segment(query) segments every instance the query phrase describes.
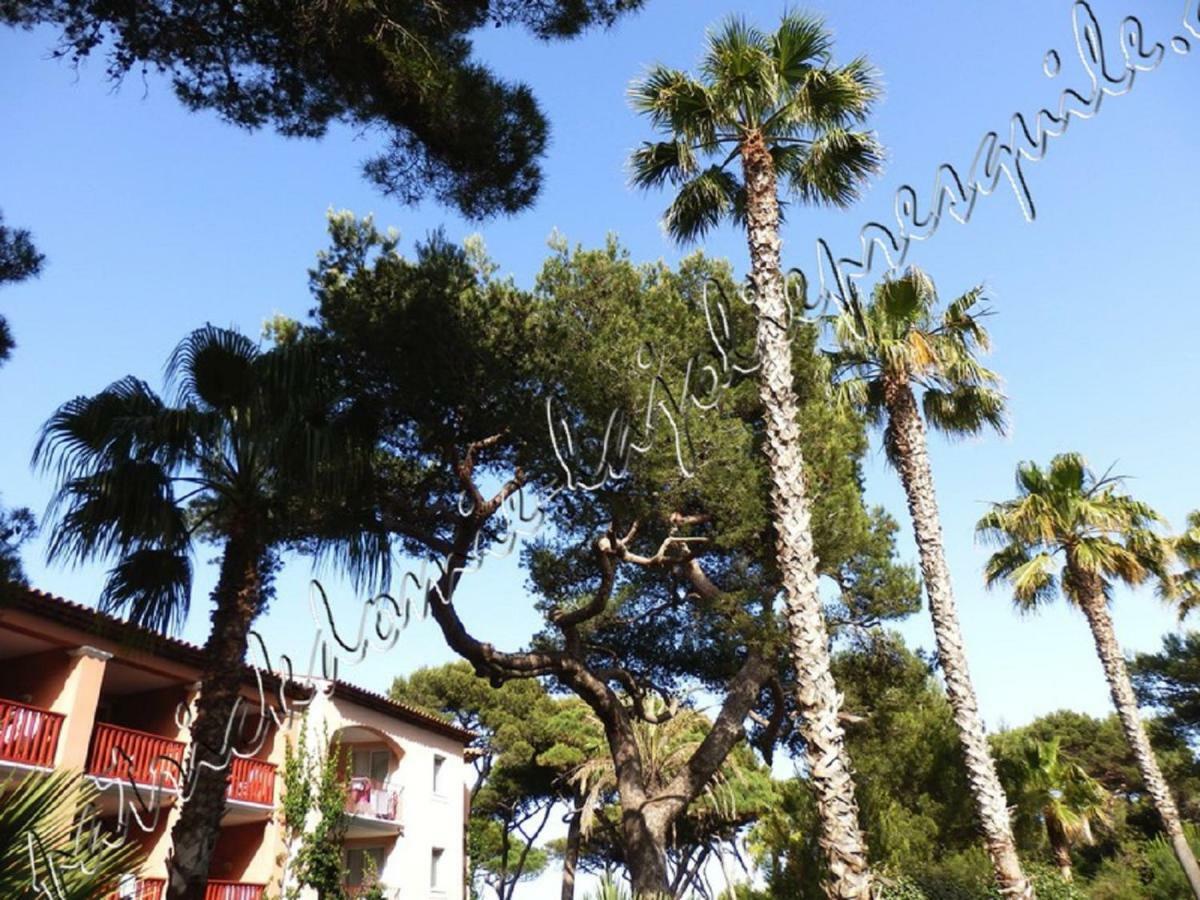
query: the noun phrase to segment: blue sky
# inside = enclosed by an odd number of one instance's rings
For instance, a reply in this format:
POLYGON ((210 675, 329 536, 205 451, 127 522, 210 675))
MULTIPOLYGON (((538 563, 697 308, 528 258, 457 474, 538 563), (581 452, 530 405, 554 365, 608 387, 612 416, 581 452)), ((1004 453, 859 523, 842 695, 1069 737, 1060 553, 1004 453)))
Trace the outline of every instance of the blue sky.
MULTIPOLYGON (((629 190, 623 160, 648 131, 626 104, 627 83, 654 60, 689 68, 698 56, 704 28, 732 10, 731 3, 648 0, 646 9, 612 29, 568 44, 543 45, 516 32, 488 30, 479 37, 480 56, 533 87, 554 126, 543 193, 533 210, 478 225, 431 205, 407 209, 377 195, 357 174, 374 140, 339 128, 317 143, 235 131, 210 115, 185 113, 162 80, 131 78, 115 92, 103 79, 100 59, 76 72, 46 58, 52 34, 0 31, 0 205, 8 223, 31 228, 49 263, 39 281, 3 290, 0 301, 20 345, 0 374, 0 485, 6 504, 44 508, 51 485, 27 465, 38 426, 58 403, 131 372, 157 383, 167 352, 185 332, 208 321, 255 333, 275 311, 302 318, 310 306, 305 272, 324 241, 325 210, 345 207, 399 228, 407 245, 440 225, 455 240, 479 231, 502 269, 529 284, 554 229, 589 247, 615 231, 637 259, 679 258, 657 223, 667 198, 629 190)), ((984 591, 980 572, 987 551, 975 544, 971 528, 989 500, 1010 497, 1015 463, 1073 448, 1134 478, 1130 487, 1176 524, 1200 502, 1194 450, 1200 432, 1194 418, 1200 290, 1191 274, 1200 191, 1195 166, 1200 137, 1194 102, 1200 82, 1200 40, 1189 56, 1169 52, 1159 70, 1140 74, 1129 95, 1107 99, 1095 119, 1076 122, 1027 173, 1039 216, 1027 223, 1009 190, 982 199, 970 225, 949 222, 911 254, 949 296, 983 282, 993 302, 994 367, 1004 375, 1012 404, 1011 434, 932 448, 949 554, 983 711, 990 725, 1017 724, 1059 707, 1105 713, 1108 695, 1083 618, 1060 607, 1022 619, 1003 594, 984 591)), ((1070 3, 1027 0, 998 7, 946 2, 895 4, 813 3, 836 31, 839 58, 865 53, 883 72, 888 92, 872 122, 888 152, 887 169, 858 206, 846 213, 793 209, 785 231, 785 260, 811 270, 818 236, 843 254, 854 249, 859 225, 889 216, 896 187, 909 182, 924 200, 939 162, 966 169, 982 134, 1056 101, 1063 87, 1089 88, 1073 47, 1070 3), (1062 73, 1050 80, 1041 69, 1049 49, 1062 53, 1062 73)), ((462 613, 472 628, 499 646, 518 647, 536 627, 514 560, 494 560, 463 584, 462 613)), ((293 560, 279 579, 279 596, 259 626, 271 647, 306 660, 314 631, 307 609, 308 564, 293 560)), ((431 623, 416 623, 390 652, 342 674, 383 691, 394 674, 451 658, 431 623)), ((1176 622, 1150 595, 1121 593, 1116 600, 1117 627, 1127 650, 1151 650, 1176 622)), ((34 584, 81 602, 94 602, 104 571, 46 567, 38 544, 27 555, 34 584)), ((867 467, 868 496, 905 521, 903 497, 875 442, 867 467)), ((1167 0, 1142 16, 1152 41, 1180 35, 1184 0, 1167 0)), ((187 638, 203 641, 215 550, 205 550, 187 638)), ((1118 23, 1134 6, 1102 0, 1093 4, 1115 60, 1118 23)), ((704 245, 745 271, 745 241, 727 228, 704 245)), ((340 622, 353 619, 356 602, 349 589, 330 578, 340 622)), ((784 7, 760 2, 739 9, 769 26, 784 7)), ((913 644, 932 645, 923 614, 903 627, 913 644)), ((906 527, 902 555, 916 558, 906 527)))

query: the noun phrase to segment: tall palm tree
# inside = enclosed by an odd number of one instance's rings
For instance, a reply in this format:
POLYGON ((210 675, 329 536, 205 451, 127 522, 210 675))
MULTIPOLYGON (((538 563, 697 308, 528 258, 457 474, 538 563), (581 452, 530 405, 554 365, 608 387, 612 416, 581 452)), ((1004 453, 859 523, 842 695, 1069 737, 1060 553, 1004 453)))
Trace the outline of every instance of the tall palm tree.
POLYGON ((680 242, 693 241, 726 219, 746 229, 750 257, 760 394, 765 416, 764 448, 770 465, 778 563, 781 576, 807 766, 817 799, 830 875, 830 895, 836 898, 865 898, 872 888, 865 841, 860 827, 851 769, 838 716, 840 700, 830 669, 828 638, 818 593, 818 574, 797 418, 787 300, 781 266, 780 187, 802 202, 845 206, 854 200, 866 178, 881 167, 881 151, 872 134, 859 130, 880 91, 875 73, 864 58, 837 67, 831 62, 832 36, 819 19, 791 11, 769 35, 734 17, 709 33, 699 77, 657 65, 630 89, 634 107, 648 117, 664 139, 643 145, 632 154, 633 182, 643 188, 673 187, 676 195, 665 215, 666 229, 680 242))
POLYGON ((1018 756, 1011 761, 1010 770, 1018 821, 1028 827, 1038 826, 1044 829, 1058 868, 1064 881, 1072 881, 1071 847, 1080 843, 1093 844, 1092 823, 1107 821, 1110 798, 1100 784, 1090 777, 1084 769, 1061 755, 1059 738, 1046 741, 1027 740, 1020 748, 1018 756))
MULTIPOLYGON (((221 546, 219 577, 212 595, 211 627, 191 735, 186 798, 173 831, 167 895, 172 900, 203 898, 210 859, 225 804, 228 726, 239 695, 250 627, 267 602, 279 550, 302 535, 298 521, 309 517, 313 498, 340 496, 357 470, 352 430, 324 394, 321 372, 302 347, 281 347, 266 353, 239 333, 209 326, 189 334, 174 351, 167 365, 167 382, 175 388, 175 404, 166 403, 145 382, 128 376, 92 397, 79 397, 62 405, 43 426, 34 461, 57 476, 58 486, 50 510, 54 523, 47 553, 53 561, 114 561, 99 599, 101 610, 126 613, 133 623, 165 632, 180 626, 189 611, 194 541, 205 540, 221 546)), ((361 572, 379 561, 379 546, 323 537, 322 542, 361 572)))
POLYGON ((1121 491, 1121 478, 1094 474, 1079 453, 1055 455, 1047 470, 1027 461, 1017 468, 1017 498, 994 505, 976 526, 981 537, 1001 546, 986 565, 987 584, 1010 583, 1018 607, 1029 610, 1052 600, 1060 591, 1067 601, 1081 610, 1089 624, 1121 725, 1150 795, 1195 896, 1200 899, 1200 869, 1185 837, 1178 809, 1163 776, 1142 723, 1124 657, 1119 646, 1108 607, 1115 581, 1135 586, 1155 579, 1167 594, 1177 590, 1170 569, 1173 553, 1172 541, 1161 534, 1161 519, 1152 508, 1121 491))
POLYGON ((928 453, 925 420, 934 428, 953 436, 976 433, 988 426, 1002 430, 1004 399, 997 388, 999 379, 976 360, 977 352, 989 348, 988 335, 980 323, 982 290, 976 287, 949 304, 939 317, 934 283, 915 267, 899 277, 881 281, 865 306, 856 300, 832 320, 837 346, 833 359, 840 396, 864 412, 872 423, 885 426, 884 443, 888 458, 898 472, 905 491, 919 553, 940 662, 966 763, 970 787, 997 883, 1006 897, 1030 897, 1033 891, 1017 855, 1005 793, 992 758, 971 678, 944 546, 939 510, 928 453))

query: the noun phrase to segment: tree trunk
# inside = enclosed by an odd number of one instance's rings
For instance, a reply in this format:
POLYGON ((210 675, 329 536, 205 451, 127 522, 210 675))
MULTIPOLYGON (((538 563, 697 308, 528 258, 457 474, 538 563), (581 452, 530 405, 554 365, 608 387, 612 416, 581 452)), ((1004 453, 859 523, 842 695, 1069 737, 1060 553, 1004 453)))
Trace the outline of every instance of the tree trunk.
POLYGON ((1042 815, 1049 844, 1062 880, 1066 882, 1073 882, 1072 862, 1070 851, 1070 843, 1062 823, 1052 808, 1048 806, 1043 809, 1042 815))
POLYGON ((627 803, 622 797, 622 846, 632 885, 634 898, 671 896, 666 864, 666 829, 663 824, 655 821, 643 809, 627 803))
POLYGON ((1081 576, 1069 560, 1070 576, 1077 584, 1088 585, 1081 593, 1080 605, 1090 625, 1121 725, 1137 762, 1141 775, 1189 883, 1193 896, 1200 900, 1200 868, 1184 834, 1179 813, 1165 779, 1162 774, 1142 723, 1123 655, 1118 644, 1102 587, 1095 577, 1081 576))
POLYGON ((884 398, 889 412, 888 451, 898 470, 907 497, 931 614, 939 659, 965 759, 970 788, 997 884, 1003 897, 1034 898, 1033 886, 1024 875, 1013 836, 1007 800, 992 758, 970 674, 944 547, 933 477, 928 458, 925 428, 909 383, 893 378, 884 378, 884 398))
POLYGON ((831 673, 829 644, 818 591, 817 559, 814 551, 799 432, 789 329, 790 323, 781 269, 778 200, 774 164, 760 133, 743 140, 741 151, 747 196, 746 218, 755 311, 760 394, 764 409, 766 431, 764 445, 771 471, 777 558, 783 583, 790 648, 797 681, 796 690, 805 760, 816 797, 822 832, 820 840, 829 868, 828 896, 837 900, 858 900, 869 897, 872 884, 864 838, 860 829, 851 768, 838 715, 841 700, 831 673))
POLYGON ((574 900, 575 886, 575 876, 581 841, 582 797, 572 797, 574 808, 570 817, 564 852, 561 892, 561 900, 574 900))
POLYGON ((172 848, 168 863, 167 900, 204 900, 212 852, 218 836, 226 799, 228 768, 227 730, 240 692, 249 629, 261 606, 263 549, 254 542, 230 536, 225 545, 219 580, 213 594, 212 628, 204 649, 207 664, 196 705, 196 717, 190 728, 191 746, 185 792, 190 789, 172 833, 172 848))

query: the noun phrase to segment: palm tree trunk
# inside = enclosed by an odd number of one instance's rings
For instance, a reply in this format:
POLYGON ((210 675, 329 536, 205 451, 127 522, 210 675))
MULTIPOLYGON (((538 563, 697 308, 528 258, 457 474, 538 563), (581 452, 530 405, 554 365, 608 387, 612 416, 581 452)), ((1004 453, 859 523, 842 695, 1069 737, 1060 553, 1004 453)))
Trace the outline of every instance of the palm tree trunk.
POLYGON ((218 836, 226 798, 228 767, 227 731, 240 692, 249 630, 261 607, 263 549, 253 541, 231 536, 225 545, 218 583, 212 595, 215 603, 210 634, 205 646, 207 665, 201 681, 195 719, 190 728, 191 744, 187 786, 192 790, 183 803, 181 814, 172 831, 172 849, 168 864, 167 900, 204 900, 212 852, 218 836))
POLYGON ((1072 568, 1070 575, 1078 584, 1089 584, 1089 589, 1083 591, 1080 605, 1088 621, 1109 685, 1112 698, 1127 741, 1132 749, 1144 782, 1186 876, 1194 896, 1200 900, 1200 868, 1185 836, 1179 812, 1158 764, 1141 719, 1123 655, 1118 644, 1103 590, 1094 578, 1087 579, 1072 568))
POLYGON ((1073 882, 1072 862, 1069 843, 1061 821, 1047 808, 1043 814, 1048 841, 1052 850, 1057 868, 1063 881, 1068 882, 1073 882))
POLYGON ((564 853, 561 889, 561 900, 574 900, 575 886, 575 877, 581 841, 582 797, 573 797, 572 801, 574 805, 569 822, 564 853))
POLYGON ((943 535, 931 467, 928 460, 926 431, 910 386, 900 379, 884 378, 884 398, 889 413, 888 452, 897 467, 907 497, 931 613, 939 659, 965 760, 970 786, 997 884, 1003 897, 1032 898, 1035 892, 1023 872, 1014 841, 1007 800, 992 758, 971 678, 943 543, 943 535))
POLYGON ((796 693, 805 760, 815 792, 822 829, 821 842, 830 870, 827 894, 836 900, 859 900, 870 896, 872 881, 865 841, 860 827, 851 768, 839 719, 840 697, 831 672, 828 637, 819 599, 817 561, 813 544, 798 423, 791 350, 788 331, 790 325, 780 260, 779 212, 774 164, 761 135, 756 134, 743 141, 741 150, 747 197, 747 230, 757 323, 756 344, 760 365, 759 382, 766 427, 765 449, 771 471, 777 559, 783 583, 790 648, 796 676, 796 693))

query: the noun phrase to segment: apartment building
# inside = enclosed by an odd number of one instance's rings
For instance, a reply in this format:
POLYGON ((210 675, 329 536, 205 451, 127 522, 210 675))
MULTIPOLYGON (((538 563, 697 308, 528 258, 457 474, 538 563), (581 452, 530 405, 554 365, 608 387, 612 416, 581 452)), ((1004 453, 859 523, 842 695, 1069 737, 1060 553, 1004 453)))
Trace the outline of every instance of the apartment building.
MULTIPOLYGON (((288 855, 278 813, 285 740, 307 727, 309 747, 335 741, 347 751, 347 830, 344 843, 348 894, 355 895, 365 888, 365 874, 373 867, 388 897, 458 900, 464 896, 465 748, 471 734, 439 718, 342 681, 290 680, 247 666, 243 693, 247 714, 238 721, 224 817, 211 863, 206 900, 261 900, 268 893, 278 897, 288 855)), ((117 897, 156 900, 163 897, 171 829, 180 811, 180 775, 173 763, 185 760, 188 737, 186 713, 196 699, 203 662, 202 648, 137 628, 73 602, 35 590, 6 587, 0 599, 0 785, 29 771, 68 768, 84 771, 100 788, 99 816, 115 825, 124 808, 128 837, 144 849, 144 864, 119 887, 117 897)))

